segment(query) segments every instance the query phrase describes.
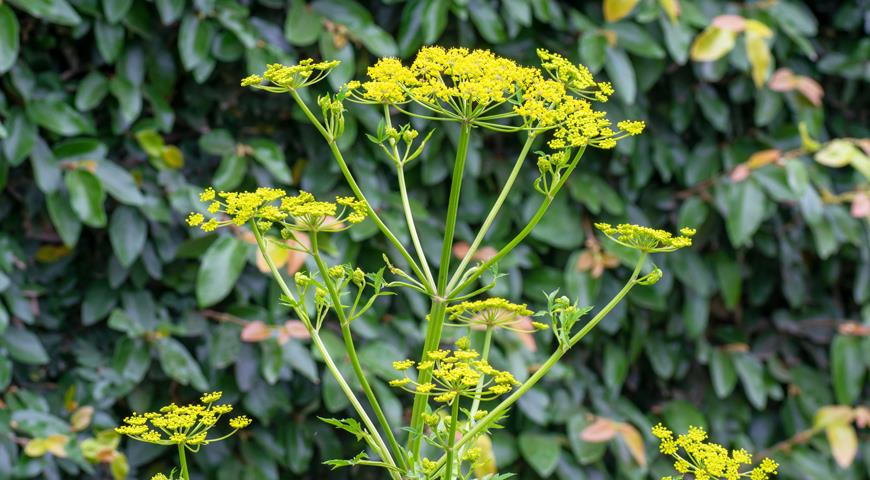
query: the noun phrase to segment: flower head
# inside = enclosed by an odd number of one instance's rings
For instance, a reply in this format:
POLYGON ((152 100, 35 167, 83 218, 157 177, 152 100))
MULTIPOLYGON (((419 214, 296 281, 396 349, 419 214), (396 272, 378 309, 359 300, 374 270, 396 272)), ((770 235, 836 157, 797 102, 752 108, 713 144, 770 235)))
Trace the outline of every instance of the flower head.
POLYGON ((685 229, 681 230, 682 235, 674 235, 668 231, 630 224, 620 224, 615 227, 606 223, 596 223, 595 226, 609 238, 620 245, 650 253, 655 252, 668 252, 691 246, 693 240, 685 233, 694 233, 685 229))
POLYGON ((672 432, 660 424, 652 428, 652 434, 660 440, 660 450, 663 454, 673 457, 675 461, 674 468, 679 474, 690 474, 697 479, 715 479, 736 480, 742 477, 748 477, 752 480, 767 480, 770 475, 775 475, 778 466, 775 461, 766 458, 756 467, 749 471, 739 471, 743 466, 752 464, 752 456, 744 449, 729 450, 718 444, 707 441, 707 433, 703 428, 691 426, 687 433, 680 435, 675 439, 672 432), (680 454, 681 449, 686 452, 685 456, 680 454))
POLYGON ((417 364, 417 371, 432 369, 432 382, 418 383, 407 376, 407 371, 411 369, 415 362, 411 360, 394 362, 394 368, 405 373, 404 377, 390 382, 391 386, 397 387, 413 393, 431 395, 436 402, 449 404, 461 397, 490 400, 511 391, 518 382, 511 373, 493 368, 487 361, 479 359, 479 353, 471 349, 467 337, 456 342, 456 348, 451 351, 437 349, 427 353, 426 359, 417 364))
MULTIPOLYGON (((179 444, 195 451, 200 445, 206 445, 214 441, 222 440, 228 436, 208 438, 209 430, 216 426, 221 416, 232 411, 232 405, 226 404, 215 405, 222 395, 220 391, 203 394, 200 398, 201 403, 179 406, 173 403, 160 408, 159 411, 140 414, 134 413, 124 419, 124 424, 115 428, 116 432, 142 442, 160 445, 170 445, 179 444)), ((244 428, 252 422, 247 416, 241 416, 230 420, 229 425, 234 429, 244 428)))
POLYGON ((293 65, 269 64, 265 72, 261 75, 250 75, 241 81, 241 86, 258 88, 275 92, 284 92, 301 88, 317 83, 328 75, 330 71, 340 64, 338 60, 317 62, 312 59, 304 59, 293 65), (270 85, 261 85, 265 80, 270 85))
POLYGON ((529 316, 534 313, 527 308, 525 304, 515 304, 505 299, 494 297, 481 300, 464 302, 448 307, 449 322, 444 325, 453 326, 470 326, 477 329, 496 328, 502 328, 522 333, 531 333, 548 327, 538 322, 531 322, 529 316))

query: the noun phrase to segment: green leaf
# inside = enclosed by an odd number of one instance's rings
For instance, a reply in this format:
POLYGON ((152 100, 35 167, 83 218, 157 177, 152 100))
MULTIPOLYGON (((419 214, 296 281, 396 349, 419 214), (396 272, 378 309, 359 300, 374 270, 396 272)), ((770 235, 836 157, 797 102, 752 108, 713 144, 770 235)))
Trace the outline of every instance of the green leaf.
MULTIPOLYGON (((231 154, 235 152, 235 141, 230 132, 224 129, 216 129, 205 134, 200 137, 198 143, 200 148, 204 151, 211 154, 223 156, 231 154)), ((161 148, 162 146, 162 138, 161 140, 161 148)))
POLYGON ((196 295, 199 306, 204 307, 212 306, 225 298, 232 290, 245 265, 248 247, 242 242, 232 237, 222 236, 209 247, 203 256, 196 280, 196 295))
POLYGON ((108 82, 104 76, 96 71, 92 71, 82 79, 77 88, 74 103, 76 108, 81 111, 87 111, 91 110, 100 104, 108 92, 108 82))
POLYGON ((117 303, 117 296, 114 291, 105 281, 98 280, 90 283, 84 295, 81 306, 81 315, 82 323, 87 326, 92 325, 104 318, 110 313, 117 303))
POLYGON ((736 247, 749 245, 755 232, 760 226, 764 218, 765 194, 753 181, 736 182, 723 187, 724 196, 723 200, 726 217, 726 229, 732 244, 736 247))
POLYGON ((215 32, 214 26, 209 20, 201 20, 196 16, 192 14, 188 14, 183 19, 179 30, 178 41, 179 52, 183 66, 186 71, 190 71, 205 64, 209 61, 209 50, 211 46, 211 42, 215 32))
POLYGON ((114 198, 122 203, 133 206, 140 206, 144 204, 145 199, 141 192, 133 175, 123 168, 112 162, 107 160, 102 160, 97 163, 95 174, 107 192, 114 198))
POLYGON ((583 430, 591 423, 589 416, 585 413, 579 413, 572 416, 568 421, 566 427, 569 444, 576 460, 582 465, 586 465, 594 463, 600 460, 603 456, 607 448, 607 443, 603 442, 590 442, 583 440, 582 435, 583 430))
POLYGON ((742 291, 742 277, 740 265, 729 255, 721 254, 715 257, 715 271, 721 293, 726 307, 731 310, 735 309, 739 303, 742 291))
POLYGON ((69 4, 66 0, 9 0, 10 3, 23 10, 35 17, 44 19, 50 22, 73 27, 78 26, 81 22, 81 18, 78 14, 69 4))
POLYGON ((688 59, 689 53, 689 48, 692 42, 693 32, 689 27, 680 22, 671 22, 662 17, 659 22, 664 34, 665 45, 672 59, 679 65, 684 65, 688 59))
POLYGON ((606 54, 607 61, 603 64, 607 74, 614 87, 616 95, 627 104, 633 104, 635 100, 637 91, 637 85, 635 71, 627 54, 622 50, 608 47, 606 54))
POLYGON ((275 142, 264 138, 254 139, 247 142, 252 149, 254 158, 269 171, 276 180, 284 184, 288 184, 292 183, 292 175, 288 166, 282 150, 275 142))
POLYGON ((585 239, 579 217, 571 214, 572 210, 564 196, 557 196, 543 217, 531 232, 530 236, 540 241, 559 248, 568 249, 579 247, 585 239))
POLYGON ((76 245, 82 228, 81 222, 66 197, 58 192, 46 195, 47 210, 52 223, 61 239, 65 245, 72 248, 76 245))
POLYGON ((133 0, 102 0, 104 12, 107 20, 111 23, 116 23, 120 20, 125 17, 133 4, 133 0))
POLYGON ((234 154, 230 154, 223 157, 216 171, 212 180, 212 185, 216 190, 231 191, 240 185, 244 178, 247 171, 248 163, 245 157, 238 156, 234 154))
POLYGON ((735 387, 737 382, 737 374, 730 354, 722 349, 717 348, 712 351, 710 361, 710 371, 711 381, 717 396, 720 398, 725 398, 729 396, 735 387))
POLYGON ((580 57, 583 63, 593 72, 599 72, 605 62, 608 45, 607 39, 602 33, 589 31, 585 33, 581 38, 579 46, 580 50, 580 57))
POLYGON ((604 362, 602 375, 605 384, 611 392, 618 392, 620 389, 628 373, 630 365, 629 359, 624 349, 615 343, 610 342, 606 344, 604 352, 604 362))
POLYGON ((30 119, 40 126, 60 135, 65 136, 72 136, 84 134, 95 134, 95 129, 92 121, 90 118, 83 115, 64 102, 57 100, 35 100, 27 104, 27 113, 30 119))
POLYGON ((631 53, 643 57, 657 59, 664 58, 666 55, 664 50, 657 42, 644 28, 633 22, 622 22, 607 26, 617 34, 617 45, 631 53))
POLYGON ((291 0, 284 26, 284 34, 286 39, 292 44, 298 46, 305 46, 310 45, 317 41, 323 28, 321 18, 319 14, 306 4, 305 0, 291 0))
POLYGON ((756 357, 749 353, 740 353, 733 356, 735 367, 748 400, 755 408, 760 410, 764 409, 767 403, 767 391, 764 379, 764 368, 761 362, 756 357))
POLYGON ((502 19, 497 13, 490 2, 483 0, 470 0, 468 7, 468 12, 472 22, 479 33, 488 43, 498 44, 507 40, 507 36, 502 19))
POLYGON ((89 226, 97 228, 105 227, 107 220, 104 205, 106 194, 98 178, 86 170, 78 169, 67 172, 65 181, 69 194, 72 209, 83 223, 89 226))
POLYGON ((866 375, 866 365, 860 337, 836 335, 831 344, 831 377, 837 402, 844 405, 853 405, 859 398, 864 388, 866 375))
POLYGON ((11 166, 16 166, 22 163, 25 158, 29 155, 35 143, 37 135, 37 129, 35 125, 29 121, 25 115, 17 111, 14 111, 9 115, 7 124, 8 128, 7 136, 3 142, 3 152, 7 160, 11 166))
POLYGON ((17 59, 20 45, 19 34, 20 27, 16 16, 13 10, 8 6, 4 4, 0 4, 0 75, 9 70, 15 63, 17 59))
POLYGON ((5 348, 12 359, 25 364, 34 365, 43 365, 49 363, 49 357, 38 336, 26 329, 15 327, 9 327, 0 337, 0 344, 5 348))
POLYGON ((332 35, 328 32, 324 31, 320 37, 319 47, 325 58, 335 59, 341 62, 330 74, 327 80, 334 89, 338 89, 343 85, 353 78, 355 71, 355 55, 353 47, 350 42, 346 42, 341 48, 337 48, 332 35))
POLYGON ((113 250, 121 265, 128 268, 132 265, 142 252, 147 238, 147 223, 138 211, 130 207, 120 206, 113 211, 109 226, 109 237, 113 250))
POLYGON ((665 421, 663 422, 673 431, 679 433, 683 433, 687 432, 690 426, 706 428, 707 422, 703 413, 694 405, 688 401, 684 400, 673 400, 666 403, 662 408, 662 415, 665 421))
POLYGON ((38 138, 31 153, 31 164, 33 168, 35 182, 39 188, 44 193, 50 193, 55 191, 59 188, 61 181, 61 170, 52 152, 48 146, 41 138, 38 138))
POLYGON ((125 130, 138 118, 142 108, 142 96, 138 86, 134 84, 129 80, 121 76, 115 76, 109 83, 109 90, 117 100, 120 114, 121 127, 121 131, 125 130))
POLYGON ((525 461, 542 477, 546 478, 553 474, 559 462, 561 455, 561 443, 558 436, 532 433, 521 433, 518 438, 519 449, 525 461))
POLYGON ((423 44, 431 44, 439 38, 445 29, 447 25, 449 17, 449 12, 452 2, 451 0, 424 0, 425 5, 422 16, 423 44))
POLYGON ((194 358, 182 344, 173 338, 162 338, 157 344, 158 356, 163 371, 169 376, 183 385, 190 385, 199 391, 204 392, 209 390, 209 386, 202 372, 201 368, 194 358))
POLYGON ((720 99, 713 88, 705 84, 701 86, 697 93, 697 101, 705 118, 720 132, 727 133, 730 127, 730 113, 727 104, 720 99))
POLYGON ((115 62, 123 50, 125 38, 125 29, 123 25, 119 24, 111 24, 98 20, 95 24, 94 31, 98 49, 101 55, 106 62, 112 64, 115 62))
POLYGON ((163 25, 168 25, 176 21, 180 17, 184 10, 186 0, 155 0, 155 4, 156 6, 163 25))

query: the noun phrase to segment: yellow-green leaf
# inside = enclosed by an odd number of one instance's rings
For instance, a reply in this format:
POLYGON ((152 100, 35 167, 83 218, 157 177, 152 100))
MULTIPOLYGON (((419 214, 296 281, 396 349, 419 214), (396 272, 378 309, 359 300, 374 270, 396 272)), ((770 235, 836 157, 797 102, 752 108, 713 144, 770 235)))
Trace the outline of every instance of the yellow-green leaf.
POLYGON ((474 466, 475 475, 479 478, 484 478, 496 474, 497 470, 495 454, 493 448, 493 444, 489 436, 485 434, 479 437, 475 443, 475 447, 480 450, 480 455, 474 466))
POLYGON ((603 7, 604 19, 608 22, 615 22, 625 17, 630 14, 639 2, 639 0, 604 0, 603 7))
POLYGON ((176 170, 182 168, 184 165, 184 159, 183 154, 179 148, 173 145, 168 145, 163 147, 161 154, 161 157, 166 165, 170 168, 176 170))
POLYGON ((752 19, 745 19, 744 23, 744 27, 747 35, 752 35, 759 36, 766 39, 770 39, 774 37, 774 32, 765 24, 759 21, 752 19))
POLYGON ((94 412, 94 407, 90 406, 84 406, 77 409, 71 416, 70 422, 72 430, 77 432, 83 430, 89 426, 92 420, 94 412))
POLYGON ((864 155, 855 145, 848 141, 839 139, 830 142, 823 148, 815 154, 815 161, 828 167, 837 168, 845 167, 864 155))
POLYGON ((747 29, 746 32, 746 48, 747 56, 752 68, 752 78, 757 88, 763 87, 769 75, 771 69, 772 57, 766 37, 747 29))
POLYGON ((676 23, 681 11, 679 0, 659 0, 660 5, 662 9, 667 15, 672 23, 676 23))
POLYGON ((126 456, 122 453, 117 453, 112 460, 110 464, 110 469, 114 479, 117 480, 122 480, 126 479, 129 472, 129 465, 126 456))
POLYGON ((719 28, 715 26, 710 26, 695 38, 691 48, 690 55, 691 59, 695 61, 714 61, 720 59, 731 51, 735 47, 737 33, 719 28))
POLYGON ((849 467, 855 459, 858 448, 858 439, 854 428, 850 423, 838 422, 830 425, 825 429, 827 438, 830 446, 832 454, 838 466, 845 469, 849 467))

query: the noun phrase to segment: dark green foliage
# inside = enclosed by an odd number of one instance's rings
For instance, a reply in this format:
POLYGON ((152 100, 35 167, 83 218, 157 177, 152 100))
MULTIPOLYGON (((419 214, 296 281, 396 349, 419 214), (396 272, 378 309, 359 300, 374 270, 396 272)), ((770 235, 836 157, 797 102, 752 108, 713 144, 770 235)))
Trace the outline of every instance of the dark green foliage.
MULTIPOLYGON (((363 478, 367 469, 331 471, 325 459, 354 457, 362 447, 317 417, 346 417, 347 401, 290 322, 280 343, 278 330, 289 318, 270 279, 257 269, 252 240, 240 234, 200 235, 183 225, 201 186, 244 190, 267 184, 329 195, 348 191, 323 142, 286 99, 241 89, 238 80, 271 64, 311 56, 345 61, 319 89, 360 77, 378 56, 409 57, 423 43, 485 47, 530 64, 537 45, 562 53, 612 81, 618 94, 606 107, 613 117, 646 119, 648 131, 611 152, 591 151, 528 243, 503 260, 495 293, 540 308, 555 288, 584 304, 600 305, 617 291, 628 274, 622 266, 593 276, 598 243, 590 243, 591 221, 629 221, 664 228, 697 227, 696 247, 655 259, 666 275, 655 287, 639 287, 542 383, 521 400, 492 440, 498 467, 524 478, 658 478, 667 466, 658 459, 648 428, 662 418, 676 431, 701 423, 720 442, 759 451, 810 427, 820 406, 867 404, 870 357, 870 231, 867 219, 851 217, 848 204, 825 203, 822 191, 847 192, 867 184, 858 167, 833 169, 805 154, 753 170, 742 182, 735 173, 756 151, 800 148, 799 123, 818 141, 869 137, 867 2, 756 2, 751 8, 710 0, 683 0, 681 18, 673 24, 653 0, 642 0, 625 20, 605 24, 600 3, 541 0, 424 0, 373 2, 346 0, 7 0, 0 3, 0 385, 0 478, 110 478, 109 466, 87 462, 82 452, 85 440, 115 425, 127 412, 196 399, 199 391, 217 390, 255 420, 249 434, 197 456, 192 468, 208 479, 363 478), (688 58, 693 38, 723 12, 759 19, 774 31, 772 69, 784 67, 820 82, 825 94, 820 108, 798 91, 780 92, 754 85, 743 42, 719 61, 698 64, 688 58), (587 413, 630 424, 644 436, 648 466, 639 466, 627 434, 601 445, 580 438, 592 420, 587 413), (67 457, 24 455, 24 442, 58 433, 68 435, 67 457), (82 406, 94 407, 92 423, 70 418, 82 406), (276 330, 263 341, 263 322, 276 330)), ((393 296, 352 324, 387 416, 400 419, 409 399, 386 388, 390 362, 419 352, 425 303, 421 297, 393 296)), ((420 123, 418 130, 438 129, 407 178, 424 249, 437 252, 442 234, 426 218, 445 209, 456 131, 420 123)), ((397 233, 403 225, 390 167, 364 135, 378 129, 368 110, 351 106, 341 146, 364 191, 397 233)), ((467 242, 506 177, 519 144, 473 136, 456 237, 467 242)), ((857 459, 845 470, 836 466, 824 436, 777 458, 784 478, 869 478, 870 454, 864 429, 857 459)), ((530 162, 486 244, 498 248, 531 216, 541 197, 533 190, 534 164, 530 162)), ((369 222, 333 238, 332 253, 373 272, 380 268, 385 244, 369 222)), ((536 352, 510 333, 497 337, 494 362, 523 379, 555 345, 552 336, 539 336, 536 352)), ((173 456, 124 444, 134 479, 170 469, 173 456)), ((629 255, 606 242, 600 246, 620 260, 629 255)), ((333 352, 341 351, 338 337, 326 335, 333 352)))

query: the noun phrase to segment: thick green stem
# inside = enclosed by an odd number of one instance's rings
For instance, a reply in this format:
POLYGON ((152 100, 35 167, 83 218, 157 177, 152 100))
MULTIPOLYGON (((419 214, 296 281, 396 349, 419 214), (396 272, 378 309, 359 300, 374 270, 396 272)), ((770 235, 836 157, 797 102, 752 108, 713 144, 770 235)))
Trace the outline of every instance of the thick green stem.
MULTIPOLYGON (((439 347, 446 310, 445 297, 444 293, 449 275, 449 269, 462 180, 469 142, 470 132, 470 125, 463 123, 461 127, 448 204, 448 209, 439 267, 437 291, 432 297, 432 306, 430 310, 423 350, 420 358, 425 360, 427 353, 439 347)), ((416 395, 414 399, 410 428, 412 433, 409 437, 409 453, 413 456, 418 456, 422 438, 422 416, 428 404, 428 395, 416 395)), ((431 380, 432 370, 425 370, 420 373, 418 380, 421 384, 431 380)))
POLYGON ((180 443, 179 442, 178 446, 180 469, 181 480, 189 480, 189 474, 186 459, 186 453, 184 444, 180 443))
POLYGON ((544 216, 556 195, 564 185, 579 162, 586 148, 581 147, 576 154, 568 168, 557 183, 553 187, 550 194, 544 200, 527 224, 510 242, 500 249, 498 253, 481 265, 459 285, 449 291, 447 298, 452 298, 463 291, 488 270, 491 266, 495 264, 508 254, 529 235, 534 228, 544 216))
MULTIPOLYGON (((456 444, 456 448, 461 448, 485 431, 494 422, 501 418, 505 412, 542 378, 546 375, 549 371, 564 355, 569 349, 558 348, 543 365, 516 390, 509 396, 501 402, 467 432, 463 436, 456 444)), ((568 346, 573 346, 585 337, 629 292, 636 284, 637 279, 646 260, 645 252, 639 259, 630 278, 623 288, 577 333, 570 338, 568 346)), ((446 457, 442 456, 438 463, 440 468, 446 461, 446 457)))
POLYGON ((331 152, 337 163, 346 181, 351 189, 358 199, 364 201, 366 205, 368 215, 387 239, 392 243, 406 261, 419 280, 425 285, 425 276, 410 254, 398 239, 380 218, 371 206, 364 195, 349 169, 346 162, 333 137, 320 123, 298 94, 298 93, 292 90, 290 92, 296 102, 309 120, 327 141, 331 152))
POLYGON ((514 166, 499 195, 483 223, 479 231, 461 262, 452 276, 447 286, 446 291, 452 290, 476 252, 489 230, 492 224, 511 190, 513 185, 521 170, 526 157, 535 139, 535 134, 529 134, 527 139, 516 161, 514 166))
MULTIPOLYGON (((298 307, 293 307, 294 311, 306 327, 316 348, 321 355, 328 369, 333 376, 370 433, 376 444, 375 446, 378 453, 386 463, 392 467, 396 465, 388 448, 370 418, 334 362, 328 350, 319 335, 318 331, 314 329, 304 312, 298 307)), ((255 221, 251 220, 250 225, 256 239, 258 247, 274 278, 285 296, 292 301, 295 297, 284 280, 267 251, 265 241, 255 221)), ((390 476, 396 480, 401 480, 394 468, 389 468, 390 476)))
POLYGON ((399 446, 381 407, 365 375, 357 354, 350 329, 350 323, 340 302, 340 296, 319 251, 317 239, 317 235, 312 235, 312 253, 337 315, 339 322, 346 350, 355 374, 388 441, 393 453, 398 459, 404 469, 406 465, 404 454, 399 446))
POLYGON ((446 471, 443 480, 453 480, 453 472, 455 460, 456 447, 456 435, 458 422, 459 408, 459 397, 456 397, 453 401, 449 428, 448 433, 448 443, 446 453, 446 471))

